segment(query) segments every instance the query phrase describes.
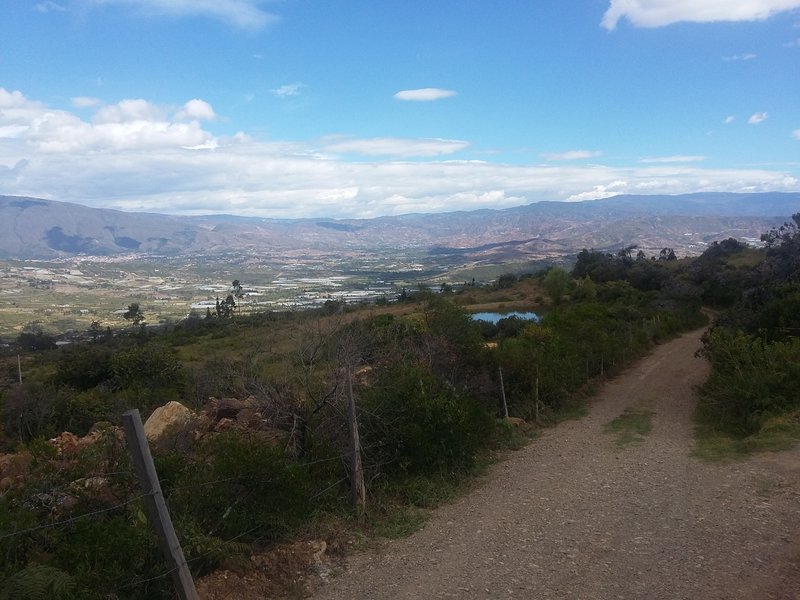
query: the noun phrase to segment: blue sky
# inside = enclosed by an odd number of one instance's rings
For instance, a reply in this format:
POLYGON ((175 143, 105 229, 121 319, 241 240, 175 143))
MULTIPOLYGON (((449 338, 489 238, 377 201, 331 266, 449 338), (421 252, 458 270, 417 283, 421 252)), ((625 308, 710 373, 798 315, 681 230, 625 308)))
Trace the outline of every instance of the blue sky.
POLYGON ((800 191, 800 0, 335 0, 8 0, 0 12, 0 194, 34 196, 128 210, 192 214, 223 213, 271 217, 371 217, 390 214, 507 207, 543 200, 584 200, 624 193, 683 193, 699 191, 800 191))

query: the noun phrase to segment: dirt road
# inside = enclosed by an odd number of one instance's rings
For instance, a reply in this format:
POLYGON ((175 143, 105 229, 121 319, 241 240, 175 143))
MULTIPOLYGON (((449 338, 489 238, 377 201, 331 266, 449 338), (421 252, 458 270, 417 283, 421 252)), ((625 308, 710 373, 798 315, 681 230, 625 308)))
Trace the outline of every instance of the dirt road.
POLYGON ((800 599, 800 451, 762 456, 734 464, 708 464, 692 458, 694 386, 702 382, 708 372, 705 360, 694 358, 701 332, 694 332, 663 345, 608 385, 591 404, 590 416, 547 430, 541 438, 495 467, 474 491, 437 511, 424 529, 404 540, 386 542, 378 551, 351 556, 344 572, 316 590, 315 599, 535 598, 618 599, 800 599), (652 430, 641 444, 618 448, 605 426, 629 407, 652 410, 652 430))

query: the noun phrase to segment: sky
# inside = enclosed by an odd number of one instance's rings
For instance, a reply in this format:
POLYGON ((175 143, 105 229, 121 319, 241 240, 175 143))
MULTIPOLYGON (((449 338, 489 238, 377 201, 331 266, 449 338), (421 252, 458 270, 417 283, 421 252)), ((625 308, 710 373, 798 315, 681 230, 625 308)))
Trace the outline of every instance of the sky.
POLYGON ((219 213, 278 218, 320 217, 349 218, 509 207, 546 200, 582 201, 622 194, 673 194, 712 191, 800 191, 800 0, 4 0, 0 15, 0 194, 38 197, 116 209, 190 215, 219 213))

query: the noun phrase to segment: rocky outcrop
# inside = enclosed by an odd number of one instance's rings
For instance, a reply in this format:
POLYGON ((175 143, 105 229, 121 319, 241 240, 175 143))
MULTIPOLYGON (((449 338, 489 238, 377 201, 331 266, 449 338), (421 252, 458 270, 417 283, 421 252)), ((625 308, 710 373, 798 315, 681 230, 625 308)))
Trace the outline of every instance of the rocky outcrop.
POLYGON ((193 415, 192 411, 177 401, 171 401, 166 404, 158 408, 156 408, 144 424, 144 431, 148 441, 155 442, 162 438, 167 431, 172 428, 185 426, 191 420, 193 415))

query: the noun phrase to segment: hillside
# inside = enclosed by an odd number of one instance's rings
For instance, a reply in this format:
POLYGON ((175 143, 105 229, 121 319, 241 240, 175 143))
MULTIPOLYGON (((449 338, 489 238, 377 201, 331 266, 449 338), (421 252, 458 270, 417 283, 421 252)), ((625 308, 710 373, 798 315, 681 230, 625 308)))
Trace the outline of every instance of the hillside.
POLYGON ((0 196, 0 258, 52 258, 85 255, 109 256, 137 254, 142 256, 227 253, 256 255, 268 251, 346 251, 359 253, 374 250, 407 249, 494 262, 543 258, 574 253, 583 248, 613 248, 633 244, 652 249, 671 247, 684 254, 699 254, 711 241, 728 238, 751 239, 800 210, 800 193, 727 194, 723 192, 677 196, 624 196, 577 203, 543 202, 508 209, 408 215, 361 220, 305 219, 296 220, 264 219, 219 215, 196 217, 174 216, 91 208, 77 204, 32 198, 0 196))
MULTIPOLYGON (((350 558, 340 576, 320 585, 314 599, 363 598, 382 600, 417 597, 477 599, 517 597, 757 599, 791 598, 800 581, 796 544, 788 543, 796 529, 796 500, 800 487, 797 450, 751 459, 743 465, 700 462, 692 456, 692 415, 698 398, 693 388, 705 381, 709 364, 693 356, 701 344, 698 330, 666 343, 603 388, 591 404, 590 416, 543 432, 541 438, 491 470, 483 484, 455 502, 436 510, 424 528, 406 539, 386 542, 379 552, 367 552, 350 558), (608 427, 630 414, 646 415, 650 430, 625 444, 608 427)), ((240 580, 230 573, 226 586, 240 580)))

